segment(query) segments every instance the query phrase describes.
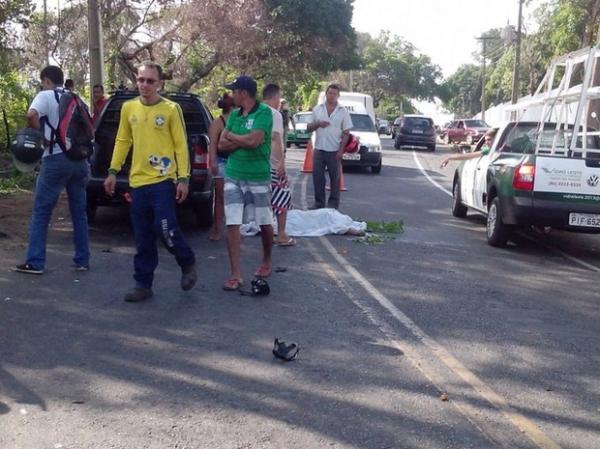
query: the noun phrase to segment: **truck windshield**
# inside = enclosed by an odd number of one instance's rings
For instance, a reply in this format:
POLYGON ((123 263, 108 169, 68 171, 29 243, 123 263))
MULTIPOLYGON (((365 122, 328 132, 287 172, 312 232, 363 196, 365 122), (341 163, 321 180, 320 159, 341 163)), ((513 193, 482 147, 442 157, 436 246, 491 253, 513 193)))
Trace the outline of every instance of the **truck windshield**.
MULTIPOLYGON (((505 152, 524 154, 534 154, 538 135, 538 125, 534 123, 520 123, 512 127, 500 147, 500 151, 505 152)), ((552 123, 545 123, 541 136, 540 143, 540 149, 550 149, 555 142, 555 149, 563 149, 570 144, 569 140, 572 134, 572 130, 556 130, 556 124, 552 123), (556 142, 553 141, 556 135, 556 142)), ((587 136, 587 149, 593 149, 598 148, 598 144, 594 136, 587 136)), ((580 136, 577 146, 581 147, 581 138, 580 136)))
POLYGON ((360 114, 350 114, 353 125, 352 131, 363 132, 376 132, 373 122, 370 117, 371 116, 360 114))
POLYGON ((310 123, 312 120, 312 113, 307 113, 309 114, 296 114, 294 117, 294 121, 297 123, 310 123))

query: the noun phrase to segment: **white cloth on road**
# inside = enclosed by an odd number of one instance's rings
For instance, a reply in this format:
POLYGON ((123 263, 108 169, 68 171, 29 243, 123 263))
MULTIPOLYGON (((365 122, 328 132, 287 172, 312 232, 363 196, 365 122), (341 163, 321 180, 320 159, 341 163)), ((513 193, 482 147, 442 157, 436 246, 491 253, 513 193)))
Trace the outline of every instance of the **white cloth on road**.
MULTIPOLYGON (((366 232, 367 224, 364 222, 358 222, 334 209, 325 208, 323 209, 311 210, 307 211, 301 210, 291 210, 287 212, 286 233, 291 236, 298 237, 315 237, 332 234, 336 234, 340 235, 345 234, 361 235, 366 232)), ((260 228, 254 223, 249 223, 241 226, 240 232, 245 236, 250 236, 258 234, 260 228)))

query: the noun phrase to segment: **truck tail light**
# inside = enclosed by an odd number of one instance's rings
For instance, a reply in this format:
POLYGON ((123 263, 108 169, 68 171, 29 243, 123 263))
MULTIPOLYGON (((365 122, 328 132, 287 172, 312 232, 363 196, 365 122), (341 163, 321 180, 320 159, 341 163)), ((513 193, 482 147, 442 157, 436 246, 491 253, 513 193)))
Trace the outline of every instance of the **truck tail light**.
POLYGON ((207 143, 206 139, 199 139, 191 145, 192 149, 191 171, 192 179, 195 179, 196 181, 200 181, 206 177, 207 171, 209 164, 209 156, 207 143))
POLYGON ((516 166, 514 174, 513 179, 513 189, 518 190, 533 191, 534 186, 535 174, 535 165, 527 164, 524 164, 516 166))

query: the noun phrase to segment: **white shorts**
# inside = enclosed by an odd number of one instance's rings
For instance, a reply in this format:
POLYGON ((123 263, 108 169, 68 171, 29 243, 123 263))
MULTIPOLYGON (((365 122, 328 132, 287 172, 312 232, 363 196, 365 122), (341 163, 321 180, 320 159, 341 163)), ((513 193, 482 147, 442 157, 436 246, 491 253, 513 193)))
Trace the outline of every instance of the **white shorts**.
POLYGON ((240 225, 254 221, 259 226, 272 225, 273 221, 271 202, 271 193, 270 182, 260 182, 240 181, 229 178, 225 178, 224 191, 224 198, 226 225, 240 225))

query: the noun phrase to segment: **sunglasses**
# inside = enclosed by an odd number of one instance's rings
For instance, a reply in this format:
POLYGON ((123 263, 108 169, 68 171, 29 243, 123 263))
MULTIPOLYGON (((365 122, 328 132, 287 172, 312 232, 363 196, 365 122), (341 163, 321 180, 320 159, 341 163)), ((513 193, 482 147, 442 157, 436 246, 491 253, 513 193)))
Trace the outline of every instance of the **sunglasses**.
POLYGON ((140 84, 144 84, 145 83, 149 85, 152 85, 159 81, 158 80, 150 78, 139 77, 135 80, 140 84))

